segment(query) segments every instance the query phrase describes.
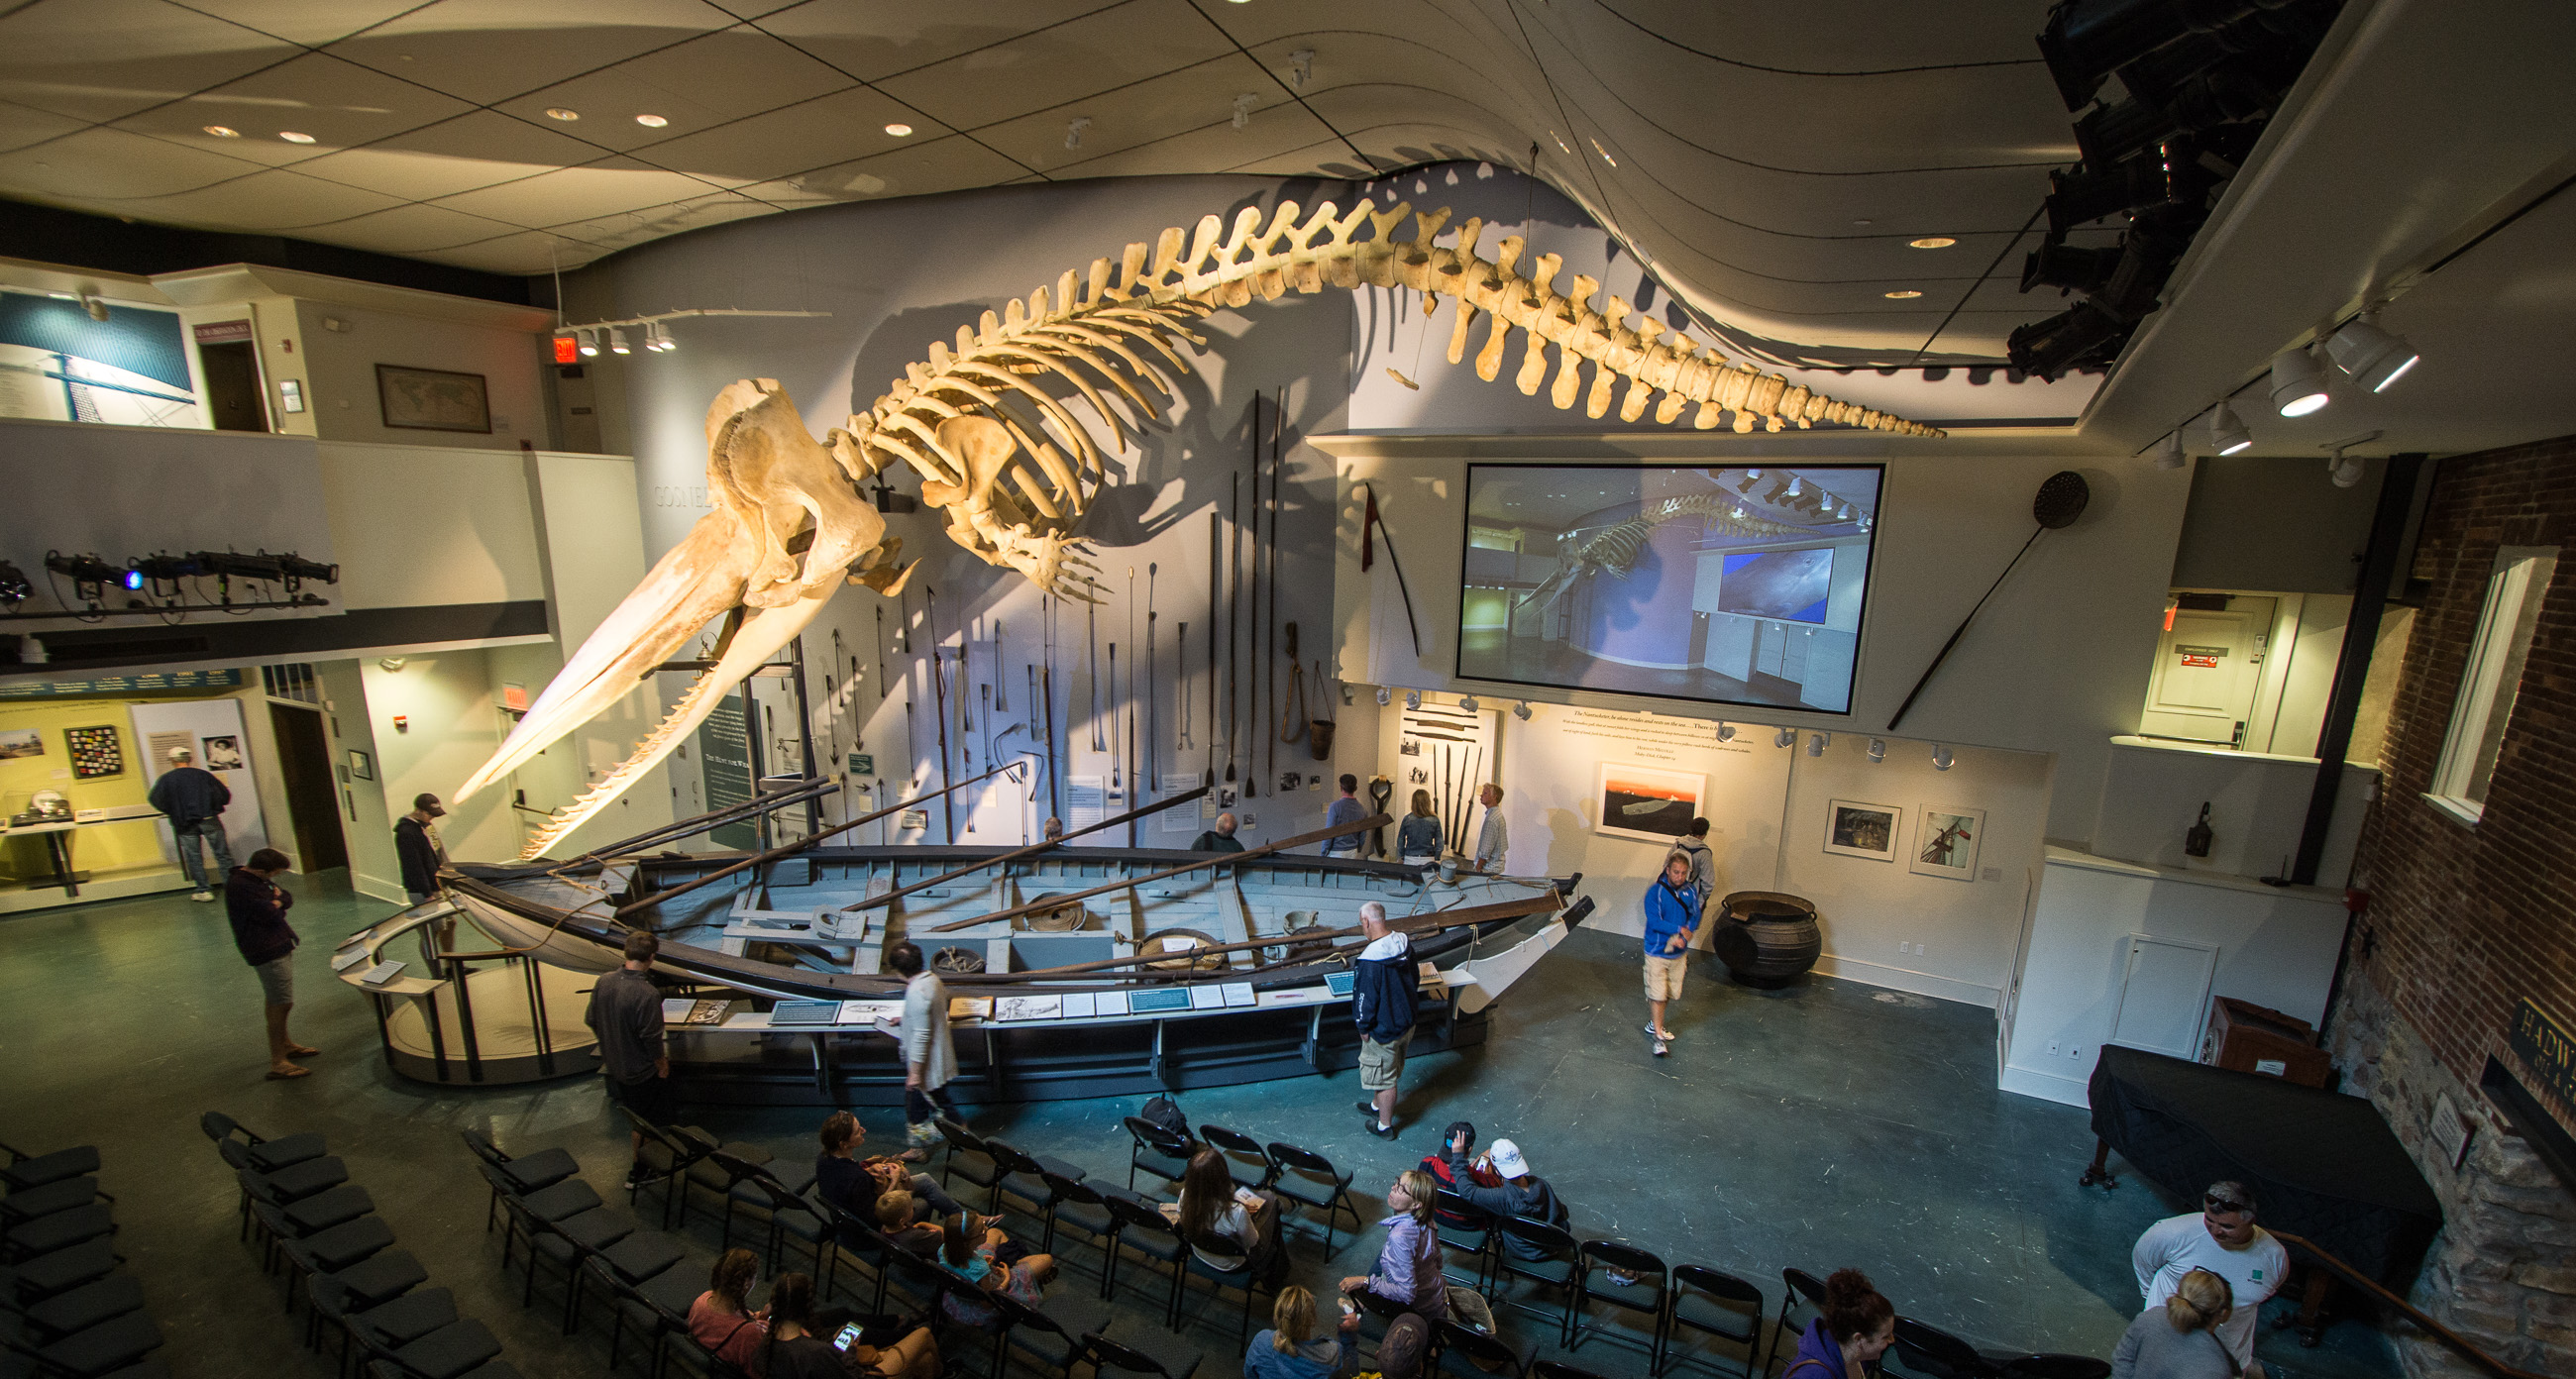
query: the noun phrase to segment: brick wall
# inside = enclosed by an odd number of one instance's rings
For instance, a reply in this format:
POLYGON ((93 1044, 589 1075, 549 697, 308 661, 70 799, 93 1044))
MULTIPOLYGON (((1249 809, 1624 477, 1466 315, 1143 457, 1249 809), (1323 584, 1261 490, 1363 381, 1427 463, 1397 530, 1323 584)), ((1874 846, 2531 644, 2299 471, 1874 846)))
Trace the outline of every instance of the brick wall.
MULTIPOLYGON (((2509 1362, 2540 1373, 2576 1374, 2576 1197, 2541 1167, 2474 1087, 2489 1053, 2501 1049, 2512 1009, 2525 996, 2563 1019, 2576 1019, 2576 549, 2568 550, 2548 591, 2480 823, 2467 827, 2426 802, 2499 546, 2576 546, 2576 436, 2440 462, 2412 572, 2432 586, 2414 625, 2381 759, 2384 785, 2365 822, 2353 883, 2372 895, 2332 1020, 2334 1051, 2352 1089, 2372 1098, 2416 1157, 2446 1208, 2446 1225, 2412 1299, 2509 1362), (2477 1147, 2457 1171, 2427 1144, 2431 1110, 2445 1097, 2477 1126, 2477 1147)), ((2462 1369, 2431 1345, 2400 1341, 2408 1369, 2420 1375, 2462 1369)))

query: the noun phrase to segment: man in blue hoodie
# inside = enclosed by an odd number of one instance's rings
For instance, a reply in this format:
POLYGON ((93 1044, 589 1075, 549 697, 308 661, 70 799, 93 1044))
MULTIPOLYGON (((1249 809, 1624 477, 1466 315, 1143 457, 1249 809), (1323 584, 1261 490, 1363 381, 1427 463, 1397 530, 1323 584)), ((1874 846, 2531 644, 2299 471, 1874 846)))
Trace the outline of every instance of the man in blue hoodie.
POLYGON ((1673 1035, 1665 1021, 1666 1003, 1679 998, 1687 969, 1688 951, 1701 917, 1702 896, 1692 881, 1693 859, 1678 849, 1667 855, 1663 876, 1647 888, 1644 900, 1644 987, 1651 1015, 1644 1031, 1652 1037, 1655 1057, 1667 1056, 1673 1035))
POLYGON ((1383 904, 1370 900, 1359 910, 1363 932, 1370 941, 1354 963, 1353 1017, 1361 1035, 1360 1069, 1362 1089, 1371 1095, 1355 1108, 1371 1118, 1369 1132, 1383 1139, 1395 1139, 1394 1113, 1405 1054, 1416 1017, 1417 974, 1406 935, 1391 929, 1383 904))

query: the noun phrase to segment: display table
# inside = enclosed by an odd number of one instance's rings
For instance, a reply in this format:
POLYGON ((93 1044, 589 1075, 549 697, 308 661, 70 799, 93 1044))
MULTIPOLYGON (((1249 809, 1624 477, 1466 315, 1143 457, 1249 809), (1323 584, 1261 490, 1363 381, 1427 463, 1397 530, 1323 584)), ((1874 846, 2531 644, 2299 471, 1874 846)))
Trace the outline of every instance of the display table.
POLYGON ((0 838, 43 835, 53 867, 53 876, 28 882, 31 887, 61 887, 69 898, 79 896, 79 884, 88 879, 88 875, 73 869, 73 836, 78 830, 159 817, 161 812, 146 803, 98 810, 81 810, 72 819, 20 824, 0 823, 0 838))
POLYGON ((331 961, 339 980, 370 998, 388 1063, 401 1075, 422 1082, 509 1085, 596 1071, 596 1040, 583 1018, 594 975, 539 963, 515 952, 436 952, 436 926, 461 914, 450 902, 436 898, 353 934, 340 942, 331 961))

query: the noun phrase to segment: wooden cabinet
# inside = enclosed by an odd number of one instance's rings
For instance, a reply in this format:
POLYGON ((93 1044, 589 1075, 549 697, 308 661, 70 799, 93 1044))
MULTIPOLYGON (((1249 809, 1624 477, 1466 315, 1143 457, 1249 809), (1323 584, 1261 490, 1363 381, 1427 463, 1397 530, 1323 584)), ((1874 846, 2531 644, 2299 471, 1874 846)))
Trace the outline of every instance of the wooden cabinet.
POLYGON ((2224 1068, 2279 1077, 2299 1085, 2324 1088, 2333 1077, 2327 1053, 2315 1046, 2315 1031, 2308 1023, 2286 1013, 2232 998, 2220 997, 2213 1002, 2199 1061, 2224 1068))

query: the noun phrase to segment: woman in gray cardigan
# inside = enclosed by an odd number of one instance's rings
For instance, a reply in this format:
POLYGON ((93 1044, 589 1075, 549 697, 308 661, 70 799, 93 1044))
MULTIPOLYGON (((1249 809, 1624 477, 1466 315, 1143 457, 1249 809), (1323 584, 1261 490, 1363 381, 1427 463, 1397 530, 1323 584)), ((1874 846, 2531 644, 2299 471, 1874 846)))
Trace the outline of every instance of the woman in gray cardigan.
POLYGON ((2196 1268, 2185 1275, 2163 1307, 2145 1310, 2130 1324, 2113 1357, 2112 1379, 2261 1379, 2260 1364, 2240 1368, 2230 1350, 2214 1331, 2233 1314, 2231 1285, 2211 1271, 2196 1268))

